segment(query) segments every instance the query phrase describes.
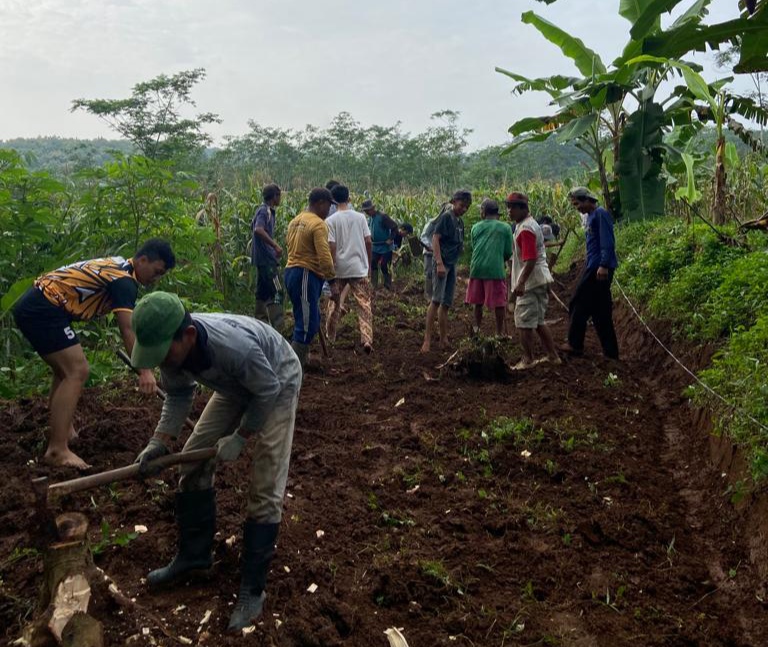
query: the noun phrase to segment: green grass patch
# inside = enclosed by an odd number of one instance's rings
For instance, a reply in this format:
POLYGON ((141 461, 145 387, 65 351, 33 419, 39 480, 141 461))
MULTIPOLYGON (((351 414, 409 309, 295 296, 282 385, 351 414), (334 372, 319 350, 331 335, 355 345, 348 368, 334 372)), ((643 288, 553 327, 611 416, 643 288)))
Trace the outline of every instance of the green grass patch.
POLYGON ((645 304, 647 314, 673 323, 675 334, 694 342, 716 342, 720 348, 709 367, 699 373, 703 382, 725 399, 726 403, 702 386, 696 385, 688 391, 696 405, 708 407, 712 412, 716 431, 725 435, 742 447, 750 461, 753 479, 761 480, 768 476, 768 331, 768 299, 765 294, 768 283, 768 240, 763 232, 754 232, 745 237, 737 232, 735 224, 724 228, 724 233, 740 241, 739 245, 726 244, 704 223, 688 224, 672 217, 617 228, 617 246, 621 264, 616 277, 635 304, 645 304))

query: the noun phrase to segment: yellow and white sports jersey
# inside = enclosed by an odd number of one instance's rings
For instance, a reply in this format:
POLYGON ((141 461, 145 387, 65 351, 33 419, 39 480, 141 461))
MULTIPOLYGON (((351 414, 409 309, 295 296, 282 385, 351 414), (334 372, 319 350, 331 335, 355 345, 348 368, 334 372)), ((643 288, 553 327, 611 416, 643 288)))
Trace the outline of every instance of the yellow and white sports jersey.
POLYGON ((86 320, 115 311, 132 311, 135 305, 138 291, 138 285, 131 262, 121 257, 111 257, 83 261, 64 266, 41 276, 36 280, 35 285, 52 304, 63 309, 75 319, 86 320))

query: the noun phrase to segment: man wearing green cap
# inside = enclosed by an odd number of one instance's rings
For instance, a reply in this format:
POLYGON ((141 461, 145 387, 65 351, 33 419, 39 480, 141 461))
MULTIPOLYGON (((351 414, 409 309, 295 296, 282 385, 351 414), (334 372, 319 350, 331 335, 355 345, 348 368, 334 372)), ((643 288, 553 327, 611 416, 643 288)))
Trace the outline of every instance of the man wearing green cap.
POLYGON ((234 461, 252 436, 253 458, 241 557, 241 585, 228 629, 239 632, 262 613, 268 569, 275 552, 275 544, 279 530, 302 373, 300 362, 288 341, 267 324, 245 316, 225 314, 189 314, 176 294, 154 292, 138 302, 131 321, 137 339, 130 359, 136 368, 151 368, 159 365, 167 396, 153 437, 137 458, 142 474, 148 474, 148 462, 169 452, 169 444, 177 437, 191 408, 196 382, 214 391, 182 452, 216 446, 216 459, 182 466, 175 508, 179 537, 177 553, 168 565, 151 572, 146 580, 151 587, 173 582, 192 571, 208 569, 212 564, 216 511, 213 481, 217 461, 234 461))

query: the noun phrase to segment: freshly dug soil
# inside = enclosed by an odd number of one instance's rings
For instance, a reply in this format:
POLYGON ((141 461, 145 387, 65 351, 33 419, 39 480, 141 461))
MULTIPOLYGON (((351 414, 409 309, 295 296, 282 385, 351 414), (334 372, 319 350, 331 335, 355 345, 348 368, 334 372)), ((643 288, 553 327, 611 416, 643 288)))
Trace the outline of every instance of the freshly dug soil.
MULTIPOLYGON (((303 385, 284 515, 262 623, 246 638, 224 634, 240 578, 238 561, 248 464, 247 456, 217 472, 218 528, 215 565, 211 577, 157 592, 148 591, 143 577, 172 558, 177 540, 172 511, 176 474, 72 495, 60 503, 60 510, 84 512, 91 521, 91 543, 102 548, 94 560, 137 605, 133 612, 104 601, 94 613, 104 623, 107 645, 175 645, 187 642, 209 645, 356 646, 386 645, 385 629, 401 627, 410 647, 446 645, 681 646, 767 646, 763 584, 749 561, 748 544, 725 482, 708 462, 708 438, 695 434, 691 411, 681 393, 686 381, 669 369, 626 311, 619 311, 623 361, 603 360, 590 329, 586 355, 557 366, 542 364, 503 381, 473 379, 449 368, 438 370, 470 330, 471 312, 458 305, 451 318, 452 348, 419 355, 425 308, 419 285, 376 294, 373 355, 362 354, 353 316, 345 317, 330 361, 316 351, 303 385), (148 531, 125 543, 136 525, 146 525, 148 531)), ((0 495, 0 643, 9 645, 33 610, 43 562, 30 548, 39 529, 33 524, 30 479, 47 474, 54 482, 74 476, 70 470, 46 468, 39 463, 47 417, 44 398, 1 403, 0 456, 4 482, 0 495)), ((153 430, 161 404, 137 394, 128 380, 113 389, 87 389, 78 409, 76 451, 100 471, 131 462, 153 430)), ((555 302, 550 310, 556 339, 565 337, 566 315, 555 302)), ((521 357, 516 338, 500 345, 510 365, 521 357)), ((200 394, 196 416, 208 395, 200 394)))

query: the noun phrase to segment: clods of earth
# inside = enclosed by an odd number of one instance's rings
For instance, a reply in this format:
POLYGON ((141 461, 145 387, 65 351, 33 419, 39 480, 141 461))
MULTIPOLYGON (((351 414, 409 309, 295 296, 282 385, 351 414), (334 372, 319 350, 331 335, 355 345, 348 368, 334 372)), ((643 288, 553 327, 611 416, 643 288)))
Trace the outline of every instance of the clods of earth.
MULTIPOLYGON (((358 346, 354 315, 346 315, 329 360, 315 352, 301 393, 283 521, 263 619, 245 638, 224 633, 237 594, 241 528, 248 478, 248 452, 235 464, 220 467, 217 476, 218 527, 214 567, 209 576, 160 591, 147 590, 145 575, 172 558, 177 540, 173 516, 174 471, 143 482, 128 481, 63 498, 58 508, 87 514, 95 562, 135 604, 131 609, 106 602, 97 609, 108 645, 154 645, 385 646, 387 628, 399 627, 411 647, 518 645, 609 646, 768 646, 762 583, 749 560, 746 541, 720 475, 708 462, 707 439, 691 424, 692 412, 683 396, 684 378, 659 360, 658 350, 637 333, 638 322, 620 308, 617 312, 623 357, 619 363, 601 358, 591 330, 585 356, 481 381, 444 364, 459 346, 419 355, 426 303, 414 283, 375 295, 374 352, 369 356, 358 346)), ((0 644, 10 644, 33 615, 42 571, 29 481, 46 474, 53 482, 73 477, 69 470, 47 468, 40 463, 47 412, 44 397, 3 402, 0 414, 0 644)), ((99 471, 131 463, 152 432, 161 404, 137 393, 128 378, 112 388, 87 388, 77 412, 75 450, 99 471)), ((471 310, 457 306, 449 323, 454 341, 469 336, 471 310)), ((556 339, 564 338, 567 314, 554 302, 549 310, 556 339)), ((511 365, 521 357, 514 337, 497 346, 511 365)), ((199 394, 193 415, 199 415, 208 394, 199 394)), ((571 281, 556 287, 566 299, 571 281)))

